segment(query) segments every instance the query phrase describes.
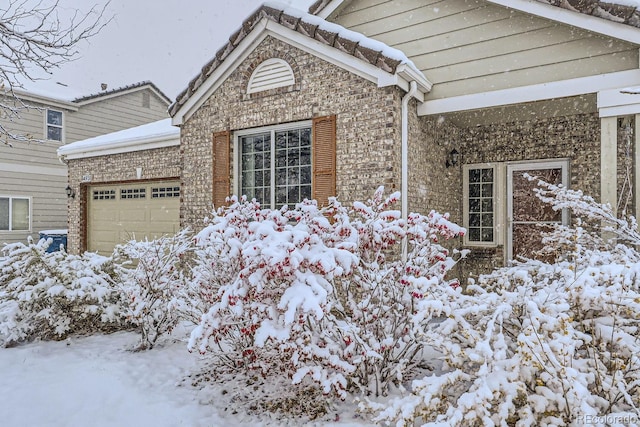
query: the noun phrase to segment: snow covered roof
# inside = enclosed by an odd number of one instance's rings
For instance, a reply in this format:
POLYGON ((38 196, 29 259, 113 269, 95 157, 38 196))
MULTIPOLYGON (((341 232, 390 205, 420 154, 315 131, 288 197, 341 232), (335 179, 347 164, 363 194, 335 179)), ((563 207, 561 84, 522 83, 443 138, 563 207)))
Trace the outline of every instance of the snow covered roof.
MULTIPOLYGON (((611 0, 607 1, 589 0, 535 0, 535 1, 572 11, 601 18, 607 20, 640 28, 640 0, 611 0)), ((336 3, 345 3, 345 0, 318 0, 309 7, 309 13, 316 15, 322 13, 324 9, 330 6, 333 11, 336 3)))
POLYGON ((58 157, 65 159, 75 159, 138 151, 179 145, 180 141, 180 129, 171 125, 171 119, 167 118, 162 120, 131 128, 87 139, 64 145, 57 150, 58 157))
POLYGON ((97 93, 81 97, 76 98, 71 102, 82 104, 90 103, 89 102, 111 96, 118 95, 131 91, 145 87, 147 87, 154 91, 161 98, 167 103, 171 102, 170 98, 163 93, 152 81, 143 81, 137 83, 97 93))
POLYGON ((640 4, 637 0, 619 0, 601 1, 593 0, 589 1, 581 0, 535 0, 537 1, 573 11, 602 18, 608 20, 640 28, 640 11, 637 10, 640 4))
POLYGON ((259 23, 265 20, 273 22, 297 33, 338 50, 379 69, 389 74, 394 74, 401 69, 415 77, 422 85, 422 89, 426 91, 430 90, 431 84, 404 53, 383 43, 342 27, 283 3, 267 2, 262 5, 248 18, 244 22, 241 28, 231 35, 228 42, 218 51, 213 59, 203 67, 200 74, 193 78, 186 89, 177 96, 176 100, 169 108, 169 114, 174 117, 180 109, 216 70, 234 51, 259 23))
MULTIPOLYGON (((140 82, 93 94, 85 96, 76 97, 72 96, 62 96, 59 87, 56 93, 45 85, 32 84, 28 89, 14 89, 14 91, 20 98, 37 102, 41 102, 52 105, 56 105, 74 110, 79 106, 111 97, 120 95, 132 91, 148 88, 155 92, 155 93, 168 104, 172 101, 151 81, 140 82)), ((74 92, 70 88, 63 91, 71 94, 74 92)))

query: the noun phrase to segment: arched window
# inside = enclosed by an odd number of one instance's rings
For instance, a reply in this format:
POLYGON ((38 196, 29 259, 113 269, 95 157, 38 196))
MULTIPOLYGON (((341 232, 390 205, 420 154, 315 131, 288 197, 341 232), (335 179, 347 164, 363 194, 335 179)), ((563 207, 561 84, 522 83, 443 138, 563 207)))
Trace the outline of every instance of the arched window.
POLYGON ((246 93, 250 94, 276 88, 290 86, 295 84, 295 78, 293 70, 287 62, 278 58, 272 58, 264 61, 258 65, 250 77, 246 93))

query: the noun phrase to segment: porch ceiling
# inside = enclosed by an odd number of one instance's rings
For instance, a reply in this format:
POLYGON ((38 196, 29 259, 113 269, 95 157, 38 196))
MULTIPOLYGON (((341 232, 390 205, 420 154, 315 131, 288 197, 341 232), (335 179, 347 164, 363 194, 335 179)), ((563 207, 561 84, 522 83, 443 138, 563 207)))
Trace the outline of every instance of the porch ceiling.
POLYGON ((441 115, 447 120, 460 127, 470 127, 481 126, 499 123, 507 123, 530 120, 536 120, 547 117, 554 117, 598 112, 596 94, 586 94, 578 96, 539 101, 523 104, 512 105, 461 112, 450 113, 441 115))

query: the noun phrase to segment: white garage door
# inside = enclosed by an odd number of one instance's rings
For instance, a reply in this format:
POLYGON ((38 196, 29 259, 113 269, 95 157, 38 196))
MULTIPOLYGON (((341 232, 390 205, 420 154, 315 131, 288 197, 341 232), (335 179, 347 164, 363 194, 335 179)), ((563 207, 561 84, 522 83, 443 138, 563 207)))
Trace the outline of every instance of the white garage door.
POLYGON ((116 244, 125 242, 133 239, 142 240, 146 238, 150 240, 166 234, 175 234, 179 229, 179 213, 180 187, 178 182, 163 181, 131 184, 90 186, 88 195, 87 224, 87 250, 109 256, 116 244))

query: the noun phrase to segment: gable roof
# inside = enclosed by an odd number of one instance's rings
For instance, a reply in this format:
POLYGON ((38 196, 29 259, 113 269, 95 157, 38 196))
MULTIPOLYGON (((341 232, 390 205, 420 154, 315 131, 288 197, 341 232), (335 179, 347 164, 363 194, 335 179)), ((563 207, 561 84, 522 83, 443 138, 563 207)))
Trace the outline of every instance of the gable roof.
MULTIPOLYGON (((77 111, 79 107, 95 102, 102 101, 109 98, 122 95, 147 88, 151 90, 168 105, 171 101, 155 84, 150 81, 144 81, 98 93, 77 98, 70 100, 64 99, 47 94, 38 92, 38 90, 31 90, 13 89, 13 92, 21 99, 39 103, 72 111, 77 111)), ((11 95, 6 91, 0 91, 0 95, 11 95)))
POLYGON ((152 81, 144 81, 98 93, 76 98, 71 102, 81 105, 87 104, 92 102, 126 94, 127 93, 147 88, 151 90, 168 105, 171 101, 170 98, 163 93, 152 81))
POLYGON ((356 67, 369 70, 374 67, 377 71, 377 79, 379 86, 387 86, 395 84, 408 90, 408 80, 418 81, 419 90, 424 94, 431 89, 431 84, 426 78, 402 52, 378 41, 366 37, 361 34, 283 4, 270 2, 262 5, 248 18, 243 23, 242 27, 230 36, 229 40, 189 83, 188 87, 179 94, 174 102, 169 108, 169 115, 177 119, 173 122, 178 125, 182 120, 179 113, 182 108, 194 103, 193 98, 202 97, 211 81, 221 77, 214 74, 223 74, 220 70, 229 65, 224 63, 233 62, 228 58, 240 56, 238 52, 251 46, 250 41, 266 31, 277 32, 287 41, 302 37, 305 42, 296 44, 306 50, 317 52, 328 47, 336 51, 324 56, 339 61, 340 55, 347 55, 352 63, 360 63, 356 67))
MULTIPOLYGON (((541 3, 554 6, 571 11, 600 18, 614 22, 629 25, 635 27, 640 28, 640 11, 637 4, 628 1, 620 0, 601 1, 597 0, 533 0, 541 3)), ((318 0, 309 7, 309 13, 325 17, 334 12, 339 6, 346 5, 350 0, 318 0)), ((515 2, 511 0, 504 5, 511 7, 515 2)))

